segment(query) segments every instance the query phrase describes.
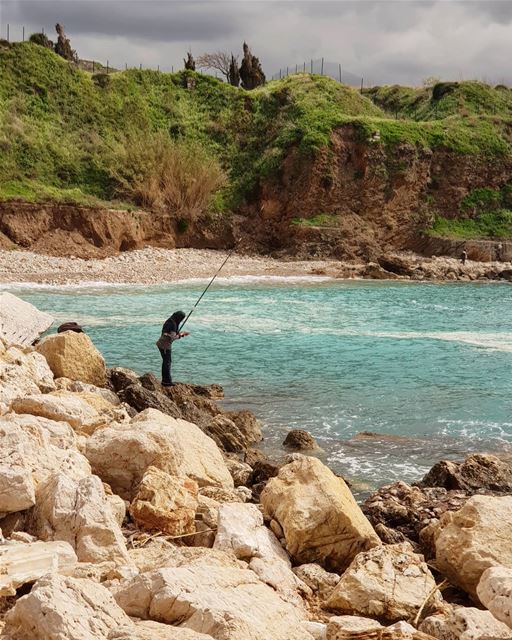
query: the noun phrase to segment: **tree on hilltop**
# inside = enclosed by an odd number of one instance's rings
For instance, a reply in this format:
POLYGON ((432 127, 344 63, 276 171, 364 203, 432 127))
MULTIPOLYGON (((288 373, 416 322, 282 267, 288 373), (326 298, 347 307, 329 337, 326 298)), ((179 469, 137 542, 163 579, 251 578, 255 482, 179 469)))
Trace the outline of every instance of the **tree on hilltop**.
POLYGON ((238 71, 238 59, 233 56, 234 55, 223 51, 217 51, 213 53, 203 53, 197 60, 197 67, 204 69, 212 69, 220 72, 227 82, 230 82, 230 72, 233 59, 238 71))
POLYGON ((240 83, 240 74, 238 66, 238 59, 231 54, 231 59, 229 68, 228 79, 229 83, 233 86, 238 87, 240 83))
POLYGON ((187 52, 187 57, 184 61, 184 68, 187 70, 195 71, 196 69, 196 63, 193 57, 191 51, 187 52))
POLYGON ((57 23, 55 27, 58 35, 58 39, 55 45, 55 53, 60 56, 69 61, 78 62, 78 56, 75 50, 71 49, 70 40, 66 36, 64 30, 64 26, 58 23, 57 23))
POLYGON ((242 87, 249 90, 253 89, 264 84, 266 79, 260 62, 258 58, 252 54, 247 43, 244 42, 243 47, 244 55, 239 72, 242 83, 242 87))

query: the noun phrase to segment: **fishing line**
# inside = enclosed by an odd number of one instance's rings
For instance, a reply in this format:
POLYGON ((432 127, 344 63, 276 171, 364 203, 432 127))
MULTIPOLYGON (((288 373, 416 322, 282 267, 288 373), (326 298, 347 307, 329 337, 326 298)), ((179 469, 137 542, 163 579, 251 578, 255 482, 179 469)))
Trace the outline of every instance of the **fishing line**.
POLYGON ((236 245, 229 253, 202 293, 183 322, 179 328, 179 331, 181 331, 198 305, 201 300, 204 296, 215 280, 229 259, 235 251, 236 245))

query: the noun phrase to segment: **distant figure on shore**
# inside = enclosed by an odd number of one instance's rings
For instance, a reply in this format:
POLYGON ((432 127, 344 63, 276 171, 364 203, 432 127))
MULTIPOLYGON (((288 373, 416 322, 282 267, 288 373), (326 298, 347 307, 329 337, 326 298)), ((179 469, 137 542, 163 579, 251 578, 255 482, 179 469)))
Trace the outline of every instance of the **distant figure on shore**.
POLYGON ((170 316, 165 322, 163 326, 161 335, 156 344, 160 352, 162 359, 162 379, 161 383, 163 387, 169 387, 173 386, 171 371, 172 358, 171 353, 172 343, 176 340, 188 336, 189 332, 180 332, 179 327, 182 321, 185 319, 186 315, 183 311, 177 311, 170 316))
POLYGON ((498 243, 496 251, 496 257, 497 261, 501 262, 503 259, 503 245, 500 241, 500 243, 498 243))
POLYGON ((466 250, 463 250, 461 255, 460 260, 464 266, 467 260, 468 255, 466 250))

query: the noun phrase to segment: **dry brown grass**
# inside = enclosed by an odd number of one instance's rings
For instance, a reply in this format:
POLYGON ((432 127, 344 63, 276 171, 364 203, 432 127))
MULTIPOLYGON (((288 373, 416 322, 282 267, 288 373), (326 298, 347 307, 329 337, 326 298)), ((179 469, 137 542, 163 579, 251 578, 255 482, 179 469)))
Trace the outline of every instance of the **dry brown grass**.
POLYGON ((150 138, 132 138, 127 141, 116 160, 117 165, 112 172, 118 183, 118 190, 122 196, 129 198, 140 206, 154 210, 173 212, 180 219, 192 220, 208 210, 213 195, 226 184, 227 178, 219 163, 208 155, 201 146, 192 142, 175 142, 163 133, 150 138))

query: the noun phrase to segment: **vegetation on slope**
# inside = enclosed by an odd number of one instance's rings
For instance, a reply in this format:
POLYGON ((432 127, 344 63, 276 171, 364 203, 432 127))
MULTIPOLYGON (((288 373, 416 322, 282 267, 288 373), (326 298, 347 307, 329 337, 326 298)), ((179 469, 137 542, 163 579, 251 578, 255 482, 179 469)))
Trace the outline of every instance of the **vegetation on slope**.
POLYGON ((154 160, 164 137, 181 159, 180 177, 185 191, 199 174, 210 192, 202 194, 201 207, 220 211, 231 210, 252 197, 262 179, 278 171, 289 148, 294 145, 305 156, 328 146, 333 129, 349 124, 359 129, 361 141, 370 140, 375 144, 394 145, 404 142, 424 147, 444 147, 465 154, 501 155, 510 153, 511 92, 468 82, 438 97, 436 110, 432 111, 432 90, 381 88, 365 95, 323 76, 300 74, 269 83, 249 93, 207 76, 188 71, 170 74, 147 70, 91 74, 77 68, 48 49, 31 43, 0 45, 0 198, 51 199, 92 204, 120 199, 135 205, 148 203, 141 191, 127 186, 128 182, 147 181, 150 172, 154 184, 159 183, 161 193, 151 201, 176 211, 176 201, 163 196, 166 177, 157 173, 162 169, 154 160), (406 119, 389 117, 392 103, 406 119), (420 122, 411 118, 413 106, 423 114, 420 122), (189 147, 194 157, 180 153, 189 147), (462 94, 467 114, 460 108, 462 94), (186 88, 188 79, 194 88, 186 88))
POLYGON ((500 190, 488 188, 481 188, 473 190, 462 201, 460 207, 462 213, 465 217, 454 219, 448 219, 437 216, 429 234, 457 239, 485 239, 512 238, 512 186, 508 185, 500 190))

